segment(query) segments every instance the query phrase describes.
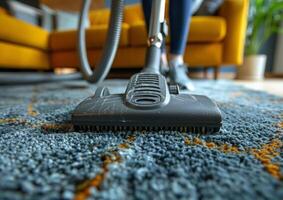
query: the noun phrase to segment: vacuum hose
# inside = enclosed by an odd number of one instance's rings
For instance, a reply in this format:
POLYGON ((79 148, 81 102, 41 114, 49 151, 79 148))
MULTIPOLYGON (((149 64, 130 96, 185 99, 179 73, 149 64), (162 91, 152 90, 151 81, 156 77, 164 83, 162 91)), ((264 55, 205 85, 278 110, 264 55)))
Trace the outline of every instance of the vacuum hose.
POLYGON ((87 21, 88 16, 88 12, 91 4, 91 0, 84 0, 80 16, 78 30, 78 38, 77 43, 80 62, 80 68, 82 72, 84 79, 92 83, 96 83, 104 80, 108 73, 111 68, 113 61, 115 57, 119 42, 123 15, 124 0, 112 0, 111 7, 111 14, 110 18, 108 31, 105 46, 103 50, 102 56, 97 65, 94 72, 92 70, 90 65, 88 61, 85 40, 85 25, 87 21))

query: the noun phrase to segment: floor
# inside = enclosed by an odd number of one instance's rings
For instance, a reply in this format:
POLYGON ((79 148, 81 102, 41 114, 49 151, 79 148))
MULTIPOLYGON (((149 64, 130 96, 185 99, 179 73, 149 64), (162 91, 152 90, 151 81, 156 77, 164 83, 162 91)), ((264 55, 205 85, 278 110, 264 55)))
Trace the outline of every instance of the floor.
MULTIPOLYGON (((214 124, 214 119, 205 120, 201 117, 215 116, 212 111, 205 108, 193 98, 186 108, 195 111, 199 108, 201 112, 194 112, 195 122, 190 123, 180 131, 167 130, 135 131, 111 130, 78 132, 74 130, 71 115, 76 106, 85 98, 93 94, 98 85, 92 84, 88 85, 85 81, 78 80, 74 81, 48 82, 41 84, 0 85, 0 199, 64 199, 69 200, 78 199, 82 200, 91 199, 139 199, 143 200, 152 199, 228 199, 232 200, 243 199, 283 200, 283 156, 282 152, 283 144, 282 125, 283 98, 236 85, 233 81, 196 80, 196 93, 206 95, 215 101, 222 113, 222 126, 219 132, 212 134, 194 134, 195 128, 199 124, 214 124)), ((157 118, 147 114, 146 110, 136 112, 148 120, 157 121, 161 118, 174 128, 183 117, 190 117, 192 112, 184 112, 184 107, 176 107, 170 111, 175 115, 182 112, 182 118, 170 117, 166 118, 156 111, 157 118)), ((106 80, 103 85, 109 88, 111 93, 119 93, 125 90, 127 80, 106 80)), ((108 100, 104 99, 99 106, 99 110, 115 114, 112 110, 120 105, 117 96, 108 100)), ((182 102, 188 98, 185 94, 175 98, 182 102)), ((90 110, 98 108, 90 104, 90 110)), ((123 117, 123 110, 117 109, 123 117)), ((126 124, 126 119, 119 120, 126 124)), ((10 81, 16 79, 14 74, 10 81)))
MULTIPOLYGON (((283 78, 266 78, 263 80, 258 81, 240 80, 235 80, 235 74, 233 73, 222 73, 219 75, 219 79, 222 80, 223 79, 227 80, 231 80, 238 85, 240 85, 246 87, 246 88, 258 91, 264 91, 270 94, 276 95, 279 96, 283 96, 283 78)), ((206 76, 202 73, 196 72, 198 73, 190 73, 190 77, 194 79, 204 79, 205 77, 206 76)), ((208 73, 207 75, 207 79, 213 79, 213 73, 208 73)))
POLYGON ((250 81, 236 80, 235 83, 239 85, 241 85, 253 90, 262 91, 279 96, 283 96, 283 79, 282 79, 276 78, 278 79, 267 79, 260 81, 250 81))

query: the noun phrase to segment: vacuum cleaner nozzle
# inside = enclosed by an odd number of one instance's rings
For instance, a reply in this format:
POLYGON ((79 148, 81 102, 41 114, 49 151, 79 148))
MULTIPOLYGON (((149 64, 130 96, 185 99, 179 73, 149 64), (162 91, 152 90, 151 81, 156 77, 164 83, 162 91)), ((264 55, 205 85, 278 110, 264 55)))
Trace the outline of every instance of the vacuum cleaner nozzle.
POLYGON ((125 94, 110 94, 108 89, 103 87, 98 88, 93 96, 86 99, 78 105, 72 114, 72 119, 75 129, 84 131, 119 130, 174 130, 185 131, 193 133, 211 133, 219 131, 222 122, 220 110, 214 102, 207 97, 200 95, 180 94, 177 86, 174 85, 168 86, 164 77, 157 73, 144 72, 133 75, 128 84, 125 94))

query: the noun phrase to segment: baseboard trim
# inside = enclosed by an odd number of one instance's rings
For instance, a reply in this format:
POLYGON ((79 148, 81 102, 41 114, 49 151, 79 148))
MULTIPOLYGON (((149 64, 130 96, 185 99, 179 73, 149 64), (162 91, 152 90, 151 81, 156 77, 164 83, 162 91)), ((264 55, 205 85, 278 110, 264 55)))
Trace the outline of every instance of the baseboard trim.
POLYGON ((265 73, 265 77, 268 78, 283 78, 283 73, 277 73, 267 72, 269 73, 265 73))

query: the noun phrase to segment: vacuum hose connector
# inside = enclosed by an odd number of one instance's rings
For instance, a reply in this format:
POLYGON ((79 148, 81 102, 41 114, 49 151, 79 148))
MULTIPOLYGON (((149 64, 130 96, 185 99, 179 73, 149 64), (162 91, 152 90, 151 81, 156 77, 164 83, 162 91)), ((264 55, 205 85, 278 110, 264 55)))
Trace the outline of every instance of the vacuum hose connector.
POLYGON ((84 0, 80 16, 78 28, 78 37, 77 41, 78 51, 80 62, 80 68, 83 74, 84 79, 85 79, 89 82, 93 83, 97 83, 103 81, 106 77, 110 70, 117 51, 118 46, 120 37, 121 27, 123 15, 124 0, 112 0, 111 7, 111 14, 110 18, 108 31, 105 46, 103 50, 102 56, 93 72, 88 61, 85 37, 85 27, 87 20, 88 16, 88 12, 91 4, 91 0, 84 0))

